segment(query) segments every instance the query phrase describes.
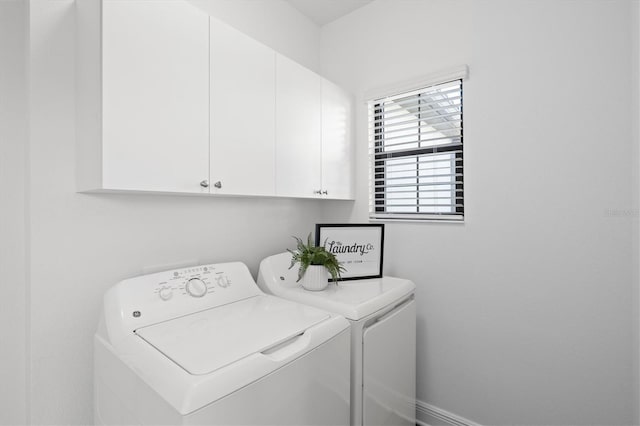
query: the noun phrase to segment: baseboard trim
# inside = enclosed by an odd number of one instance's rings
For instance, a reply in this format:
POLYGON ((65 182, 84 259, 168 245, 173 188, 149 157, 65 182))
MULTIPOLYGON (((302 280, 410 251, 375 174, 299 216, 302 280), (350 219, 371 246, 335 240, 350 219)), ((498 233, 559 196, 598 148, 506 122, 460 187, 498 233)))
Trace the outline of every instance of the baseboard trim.
POLYGON ((452 413, 421 401, 416 401, 416 423, 421 426, 482 426, 477 423, 452 413))

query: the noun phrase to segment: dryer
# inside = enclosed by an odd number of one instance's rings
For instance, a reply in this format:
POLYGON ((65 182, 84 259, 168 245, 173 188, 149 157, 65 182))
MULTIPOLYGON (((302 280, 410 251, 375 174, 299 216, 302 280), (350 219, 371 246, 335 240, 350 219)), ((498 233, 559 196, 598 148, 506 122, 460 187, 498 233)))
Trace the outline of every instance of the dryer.
POLYGON ((416 351, 416 309, 414 297, 415 284, 409 280, 386 276, 381 278, 343 281, 338 284, 330 284, 325 291, 306 291, 297 282, 297 268, 289 269, 291 258, 290 253, 282 253, 266 258, 261 262, 257 283, 264 291, 283 298, 340 314, 347 318, 351 325, 351 425, 365 426, 382 425, 394 426, 405 425, 415 425, 416 351))
POLYGON ((108 290, 104 297, 103 310, 94 341, 95 424, 104 425, 129 424, 216 425, 345 425, 349 423, 349 323, 339 315, 316 308, 267 295, 260 291, 245 265, 235 262, 173 270, 124 280, 108 290))

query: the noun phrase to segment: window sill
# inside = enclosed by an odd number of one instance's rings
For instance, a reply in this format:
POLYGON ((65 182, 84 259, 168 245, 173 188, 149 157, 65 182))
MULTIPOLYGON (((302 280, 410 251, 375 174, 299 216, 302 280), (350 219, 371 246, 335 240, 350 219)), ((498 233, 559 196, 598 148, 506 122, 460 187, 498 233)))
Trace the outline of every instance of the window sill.
POLYGON ((400 218, 396 219, 388 218, 369 218, 368 221, 374 223, 428 223, 432 224, 434 223, 457 224, 462 224, 466 223, 464 219, 438 219, 432 218, 418 219, 400 218))

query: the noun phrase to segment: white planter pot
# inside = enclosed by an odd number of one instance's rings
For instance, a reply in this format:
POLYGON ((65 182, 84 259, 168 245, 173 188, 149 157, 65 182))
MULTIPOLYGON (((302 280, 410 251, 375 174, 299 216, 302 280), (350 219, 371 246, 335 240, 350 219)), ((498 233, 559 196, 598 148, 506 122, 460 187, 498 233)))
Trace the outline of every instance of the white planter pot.
POLYGON ((325 289, 328 285, 328 277, 329 277, 327 269, 321 265, 309 265, 302 278, 302 287, 307 290, 314 291, 320 291, 325 289))

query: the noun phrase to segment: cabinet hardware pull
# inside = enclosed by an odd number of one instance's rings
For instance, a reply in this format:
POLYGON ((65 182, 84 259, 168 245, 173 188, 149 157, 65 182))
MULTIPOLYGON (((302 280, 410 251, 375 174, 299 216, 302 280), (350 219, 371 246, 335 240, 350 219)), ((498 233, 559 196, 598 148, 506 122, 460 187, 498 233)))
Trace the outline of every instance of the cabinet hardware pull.
POLYGON ((223 187, 222 186, 221 181, 218 181, 214 183, 214 187, 219 189, 223 187))
POLYGON ((328 195, 328 190, 324 190, 323 189, 322 194, 327 195, 328 195))
POLYGON ((208 180, 204 180, 200 182, 200 186, 204 188, 210 187, 209 186, 208 180))
POLYGON ((318 194, 318 195, 322 194, 322 191, 320 190, 314 190, 313 192, 314 194, 318 194))

